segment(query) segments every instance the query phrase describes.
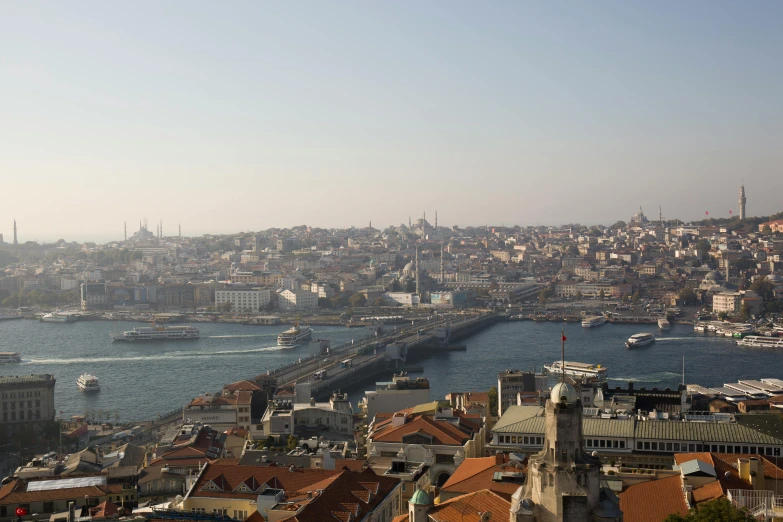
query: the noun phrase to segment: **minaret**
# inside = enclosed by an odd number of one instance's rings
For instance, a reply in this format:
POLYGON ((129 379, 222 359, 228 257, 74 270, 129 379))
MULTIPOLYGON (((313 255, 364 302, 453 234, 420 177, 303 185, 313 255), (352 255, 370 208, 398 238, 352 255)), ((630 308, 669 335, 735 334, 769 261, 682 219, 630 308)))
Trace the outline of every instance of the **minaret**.
POLYGON ((182 237, 181 228, 181 224, 178 224, 179 237, 181 238, 182 237))
POLYGON ((419 258, 418 245, 415 246, 416 251, 415 256, 415 291, 417 296, 418 296, 420 291, 419 282, 419 258))
POLYGON ((439 228, 438 227, 438 214, 436 209, 435 214, 435 229, 439 228))
POLYGON ((124 225, 124 240, 127 241, 127 223, 125 220, 124 225))
POLYGON ((17 225, 15 220, 14 218, 13 233, 13 245, 18 245, 17 232, 17 225))
POLYGON ((412 222, 410 214, 409 217, 409 229, 412 228, 412 222))
POLYGON ((739 201, 739 216, 740 220, 745 220, 745 212, 746 198, 744 186, 744 182, 741 186, 739 201))
POLYGON ((139 232, 141 232, 142 228, 142 222, 140 218, 139 228, 139 232))
POLYGON ((163 230, 162 219, 160 222, 160 234, 161 240, 164 236, 163 235, 163 230))
POLYGON ((440 273, 441 285, 443 286, 445 285, 444 270, 444 251, 443 242, 441 242, 441 250, 440 269, 440 273))

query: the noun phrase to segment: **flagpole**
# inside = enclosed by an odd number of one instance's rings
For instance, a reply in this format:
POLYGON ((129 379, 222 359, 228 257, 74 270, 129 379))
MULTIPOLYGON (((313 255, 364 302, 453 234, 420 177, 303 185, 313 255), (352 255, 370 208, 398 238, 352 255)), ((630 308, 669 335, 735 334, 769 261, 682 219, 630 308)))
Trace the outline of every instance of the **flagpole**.
POLYGON ((564 327, 561 326, 561 382, 565 382, 565 376, 564 369, 565 365, 564 360, 564 345, 566 338, 564 334, 564 327))

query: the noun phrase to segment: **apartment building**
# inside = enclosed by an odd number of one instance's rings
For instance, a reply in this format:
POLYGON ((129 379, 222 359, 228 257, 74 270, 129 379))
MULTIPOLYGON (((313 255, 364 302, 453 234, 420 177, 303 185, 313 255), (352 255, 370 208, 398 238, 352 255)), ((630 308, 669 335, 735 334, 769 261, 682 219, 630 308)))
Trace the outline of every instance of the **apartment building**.
POLYGON ((13 376, 0 377, 0 402, 2 402, 2 422, 0 426, 10 432, 14 432, 27 427, 37 428, 43 423, 53 421, 55 417, 54 390, 56 381, 53 375, 43 374, 39 375, 13 376))
POLYGON ((219 310, 230 305, 232 312, 240 312, 253 313, 259 311, 270 303, 271 297, 271 290, 264 288, 235 287, 235 288, 228 287, 223 289, 215 291, 215 306, 219 310))

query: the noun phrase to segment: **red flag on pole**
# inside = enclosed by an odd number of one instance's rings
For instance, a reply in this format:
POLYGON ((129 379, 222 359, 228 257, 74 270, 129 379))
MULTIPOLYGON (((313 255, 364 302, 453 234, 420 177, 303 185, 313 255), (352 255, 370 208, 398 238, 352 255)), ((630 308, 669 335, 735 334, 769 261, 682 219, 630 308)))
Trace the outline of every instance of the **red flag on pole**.
POLYGON ((562 335, 562 340, 564 343, 567 339, 565 335, 564 334, 560 334, 562 335))
POLYGON ((731 210, 729 212, 731 216, 733 213, 733 211, 731 210))
POLYGON ((709 215, 709 213, 710 212, 706 211, 706 215, 709 215))

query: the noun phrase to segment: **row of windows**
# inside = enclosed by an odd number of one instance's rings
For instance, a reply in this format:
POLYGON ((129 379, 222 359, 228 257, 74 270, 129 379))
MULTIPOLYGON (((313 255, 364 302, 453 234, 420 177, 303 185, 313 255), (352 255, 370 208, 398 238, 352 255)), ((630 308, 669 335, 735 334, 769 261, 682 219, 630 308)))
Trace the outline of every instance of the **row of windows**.
MULTIPOLYGON (((3 410, 6 411, 9 409, 8 407, 10 403, 10 409, 12 410, 16 409, 16 402, 3 402, 3 410)), ((28 399, 27 404, 28 409, 33 407, 33 401, 28 399)), ((22 409, 25 405, 25 401, 19 401, 19 408, 22 409)), ((35 400, 35 406, 40 408, 40 400, 35 400)))
POLYGON ((511 444, 530 444, 543 445, 543 437, 525 436, 516 436, 502 435, 498 437, 500 443, 511 444))
MULTIPOLYGON (((7 422, 10 421, 17 421, 17 411, 11 411, 9 420, 9 412, 3 410, 3 421, 7 422)), ((26 420, 40 420, 41 417, 40 410, 36 410, 34 415, 31 409, 27 413, 26 420)), ((25 420, 25 414, 24 410, 20 410, 18 420, 25 420)))
POLYGON ((585 439, 585 446, 589 448, 608 448, 625 449, 626 445, 625 440, 594 439, 585 439))
POLYGON ((759 454, 769 456, 780 456, 781 452, 779 447, 771 447, 740 445, 712 444, 659 442, 655 441, 637 441, 636 450, 671 452, 696 452, 709 451, 719 453, 750 454, 759 454))
POLYGON ((31 397, 41 397, 41 391, 28 391, 26 392, 3 392, 2 397, 4 399, 11 399, 31 397))

